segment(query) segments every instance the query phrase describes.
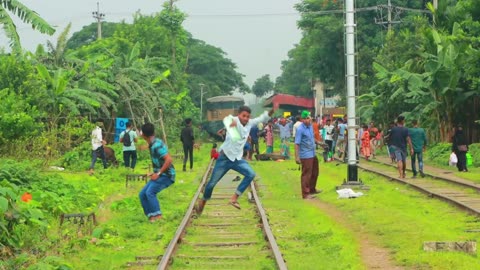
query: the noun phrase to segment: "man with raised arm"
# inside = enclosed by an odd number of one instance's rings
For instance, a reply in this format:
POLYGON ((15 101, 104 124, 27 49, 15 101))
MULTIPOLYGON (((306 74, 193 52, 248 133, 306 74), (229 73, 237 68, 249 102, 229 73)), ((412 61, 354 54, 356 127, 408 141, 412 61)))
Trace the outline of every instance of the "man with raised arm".
POLYGON ((255 119, 250 119, 251 109, 247 106, 241 106, 238 110, 238 115, 234 117, 230 115, 225 118, 223 123, 232 121, 227 130, 225 142, 222 145, 219 150, 220 154, 217 160, 210 179, 205 187, 204 194, 197 207, 197 213, 200 214, 203 210, 207 201, 211 198, 214 187, 229 170, 233 170, 238 172, 244 176, 237 189, 230 199, 229 204, 238 209, 240 209, 238 198, 248 187, 254 178, 256 174, 246 160, 242 159, 244 146, 249 136, 250 131, 253 126, 257 126, 260 122, 265 122, 269 120, 274 111, 265 112, 255 119))

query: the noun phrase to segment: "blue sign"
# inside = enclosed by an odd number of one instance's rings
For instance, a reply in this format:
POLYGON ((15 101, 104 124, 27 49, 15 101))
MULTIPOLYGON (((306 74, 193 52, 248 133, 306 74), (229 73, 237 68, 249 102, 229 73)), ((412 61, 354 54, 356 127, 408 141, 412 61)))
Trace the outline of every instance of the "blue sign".
POLYGON ((120 138, 120 133, 126 130, 126 123, 130 120, 127 118, 116 118, 116 127, 115 131, 114 142, 119 142, 120 138))
POLYGON ((116 129, 121 129, 125 130, 126 128, 126 123, 130 120, 127 118, 116 118, 116 129))

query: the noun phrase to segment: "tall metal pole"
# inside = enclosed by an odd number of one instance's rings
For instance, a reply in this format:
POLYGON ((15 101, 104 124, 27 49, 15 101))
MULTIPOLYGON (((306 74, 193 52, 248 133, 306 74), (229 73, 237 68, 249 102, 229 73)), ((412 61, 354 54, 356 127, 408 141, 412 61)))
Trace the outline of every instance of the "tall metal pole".
POLYGON ((200 103, 201 107, 200 119, 200 123, 203 123, 203 94, 204 96, 203 87, 206 85, 202 83, 199 84, 199 85, 201 89, 201 105, 200 103))
POLYGON ((388 32, 390 32, 392 27, 392 9, 391 0, 388 0, 388 18, 387 16, 388 20, 388 32))
POLYGON ((347 72, 346 76, 347 86, 347 110, 348 118, 347 122, 348 128, 348 172, 347 176, 348 182, 358 182, 358 172, 356 156, 356 141, 355 137, 356 123, 356 112, 355 108, 356 104, 355 87, 356 74, 355 73, 355 27, 356 29, 354 14, 355 16, 354 4, 354 0, 345 0, 345 4, 346 22, 345 26, 346 32, 346 67, 347 72))

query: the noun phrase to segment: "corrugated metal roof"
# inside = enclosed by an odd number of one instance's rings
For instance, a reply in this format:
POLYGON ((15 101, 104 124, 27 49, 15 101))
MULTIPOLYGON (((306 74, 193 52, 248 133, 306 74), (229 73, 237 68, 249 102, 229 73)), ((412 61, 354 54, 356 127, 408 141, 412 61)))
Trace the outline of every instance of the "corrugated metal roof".
POLYGON ((214 97, 207 99, 207 102, 213 103, 218 102, 236 102, 236 101, 240 102, 244 102, 244 99, 240 97, 228 96, 217 96, 215 97, 214 97))

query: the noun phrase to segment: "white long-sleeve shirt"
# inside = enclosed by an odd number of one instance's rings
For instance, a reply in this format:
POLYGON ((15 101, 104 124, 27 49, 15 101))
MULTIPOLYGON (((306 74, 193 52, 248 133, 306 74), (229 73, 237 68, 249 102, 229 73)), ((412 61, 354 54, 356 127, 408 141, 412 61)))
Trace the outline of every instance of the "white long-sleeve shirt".
POLYGON ((243 149, 246 142, 248 138, 250 131, 252 127, 257 125, 260 123, 268 121, 270 118, 267 111, 266 111, 258 117, 253 119, 250 119, 245 126, 243 126, 237 116, 234 117, 230 115, 226 117, 232 117, 234 121, 236 121, 236 128, 240 135, 240 139, 236 141, 233 141, 229 132, 227 132, 225 141, 219 149, 224 152, 224 153, 230 161, 241 160, 243 155, 243 149))
POLYGON ((92 150, 96 150, 98 148, 103 145, 102 142, 103 141, 102 132, 101 128, 97 126, 92 132, 91 134, 92 140, 91 139, 92 145, 92 150))

